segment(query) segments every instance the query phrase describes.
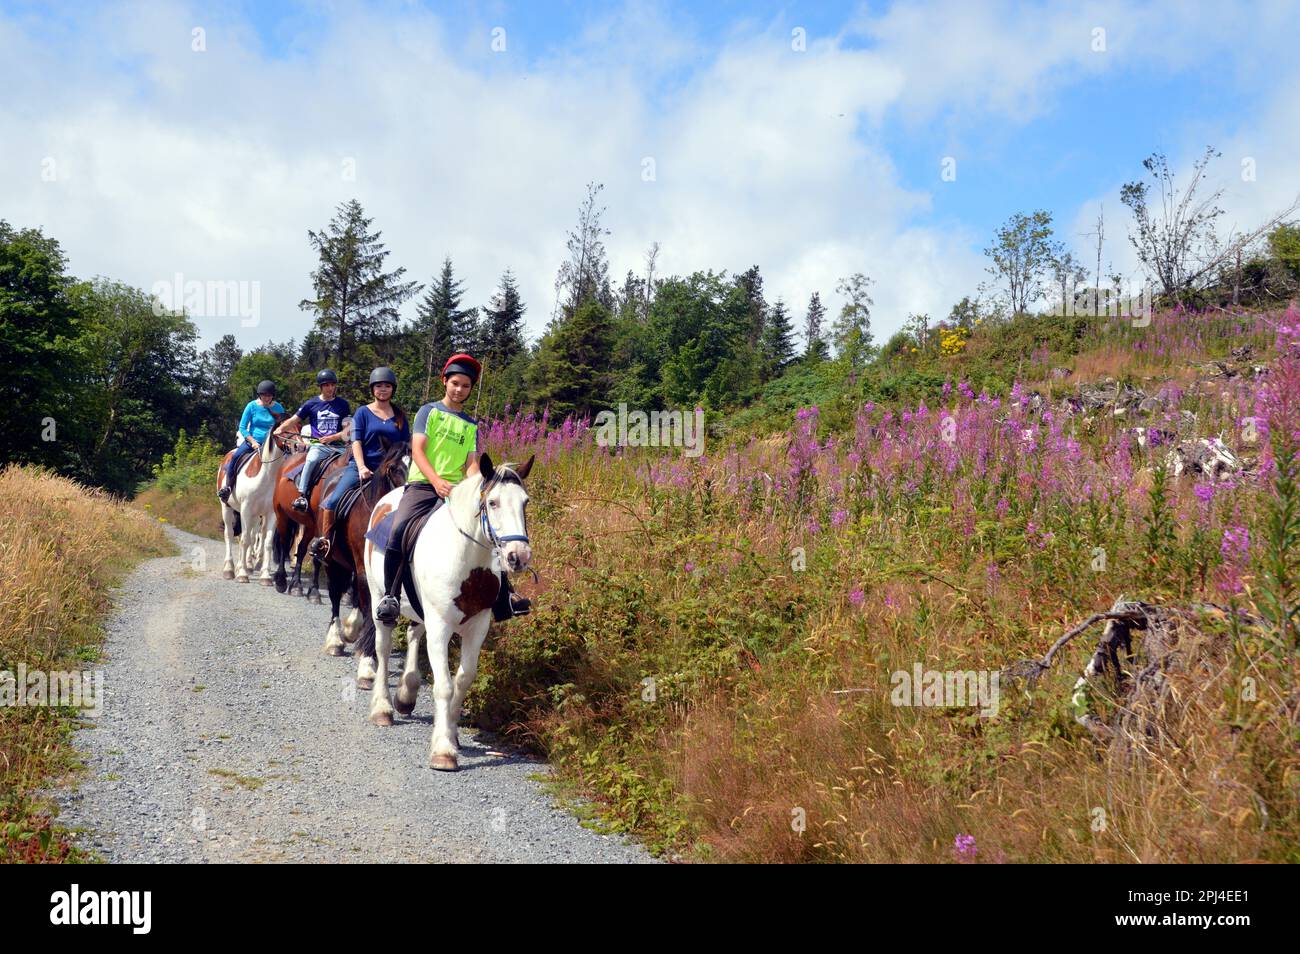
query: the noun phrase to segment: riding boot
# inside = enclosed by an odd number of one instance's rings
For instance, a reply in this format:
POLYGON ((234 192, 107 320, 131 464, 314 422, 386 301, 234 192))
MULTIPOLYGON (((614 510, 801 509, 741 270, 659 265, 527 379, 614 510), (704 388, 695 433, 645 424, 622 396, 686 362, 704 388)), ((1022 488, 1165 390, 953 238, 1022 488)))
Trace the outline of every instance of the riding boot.
POLYGON ((401 536, 398 530, 404 528, 397 528, 392 531, 384 553, 384 595, 375 606, 376 619, 391 626, 396 623, 400 613, 400 599, 401 575, 404 554, 401 536))
POLYGON ((328 556, 330 547, 329 537, 332 530, 334 519, 334 510, 322 508, 319 513, 317 524, 318 535, 313 541, 309 551, 314 559, 323 559, 328 556))
POLYGON ((530 600, 513 592, 506 572, 500 571, 501 584, 493 608, 493 617, 495 621, 503 621, 516 616, 527 615, 531 609, 531 604, 530 600))

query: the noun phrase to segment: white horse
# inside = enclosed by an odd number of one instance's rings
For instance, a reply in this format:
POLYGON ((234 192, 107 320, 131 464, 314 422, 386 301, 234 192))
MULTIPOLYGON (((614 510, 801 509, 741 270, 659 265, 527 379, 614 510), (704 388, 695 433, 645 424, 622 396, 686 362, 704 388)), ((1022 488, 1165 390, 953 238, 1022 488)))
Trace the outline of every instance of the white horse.
MULTIPOLYGON (((456 485, 447 499, 428 520, 416 540, 411 557, 412 576, 424 617, 416 614, 408 599, 403 598, 403 614, 411 621, 406 658, 397 693, 396 711, 406 715, 413 711, 421 682, 418 660, 421 639, 427 638, 428 656, 434 679, 435 720, 430 755, 430 767, 453 772, 458 766, 458 721, 462 704, 476 674, 480 650, 492 619, 491 610, 500 586, 500 569, 517 572, 527 568, 532 558, 525 524, 528 496, 523 485, 535 458, 516 469, 507 463, 495 469, 487 452, 481 455, 479 480, 468 476, 456 485), (452 635, 460 635, 460 664, 453 683, 449 671, 449 646, 452 635)), ((394 627, 376 619, 376 666, 369 717, 375 725, 392 726, 394 709, 387 682, 387 669, 394 627)), ((384 552, 367 539, 364 559, 373 609, 383 596, 384 552)), ((386 494, 377 504, 369 522, 371 528, 398 505, 404 486, 386 494)))
MULTIPOLYGON (((247 457, 241 462, 231 494, 222 507, 226 551, 222 577, 249 583, 248 568, 261 567, 260 583, 269 586, 274 585, 271 569, 275 522, 273 505, 275 484, 281 473, 291 439, 268 434, 259 451, 247 457), (240 541, 237 550, 234 542, 237 535, 240 541), (256 470, 250 477, 248 470, 256 470)), ((225 485, 224 461, 218 476, 218 487, 225 485)))

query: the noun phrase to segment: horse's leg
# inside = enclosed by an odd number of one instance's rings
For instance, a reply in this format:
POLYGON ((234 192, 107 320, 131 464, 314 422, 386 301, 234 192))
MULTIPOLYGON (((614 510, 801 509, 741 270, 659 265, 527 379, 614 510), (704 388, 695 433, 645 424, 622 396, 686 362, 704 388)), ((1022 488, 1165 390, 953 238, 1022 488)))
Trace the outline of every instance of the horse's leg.
POLYGON ((344 643, 340 633, 339 602, 350 581, 351 574, 343 567, 330 563, 327 567, 327 583, 332 612, 330 622, 327 628, 323 652, 329 655, 340 656, 344 655, 344 643))
MULTIPOLYGON (((315 603, 320 604, 322 600, 320 593, 319 586, 320 562, 313 558, 312 563, 313 568, 311 585, 306 595, 308 600, 314 600, 315 603)), ((304 532, 299 557, 300 565, 303 559, 302 553, 306 551, 310 545, 310 535, 304 532)))
POLYGON ((294 532, 297 525, 286 517, 282 525, 280 512, 274 512, 275 529, 273 545, 273 560, 275 567, 273 578, 277 592, 288 593, 292 587, 287 578, 286 565, 288 561, 292 546, 294 532))
POLYGON ((238 548, 236 552, 237 556, 235 570, 236 579, 243 584, 249 582, 248 565, 249 543, 256 529, 248 522, 242 519, 243 515, 241 512, 241 529, 238 548))
POLYGON ((448 661, 448 648, 452 633, 450 626, 442 619, 436 617, 427 623, 426 635, 428 656, 434 679, 433 693, 435 722, 431 740, 430 767, 438 770, 453 771, 458 767, 457 761, 458 747, 451 727, 450 708, 453 692, 448 661))
POLYGON ((404 668, 399 683, 395 704, 396 710, 403 715, 408 715, 414 710, 421 681, 418 664, 421 641, 425 631, 424 624, 412 621, 407 634, 408 644, 404 668))
MULTIPOLYGON (((375 620, 374 624, 376 635, 376 657, 369 720, 378 726, 392 726, 394 710, 387 681, 389 657, 391 653, 394 626, 375 620)), ((375 603, 374 593, 370 604, 375 603)))
POLYGON ((225 557, 222 574, 224 579, 231 580, 235 579, 234 564, 234 511, 223 503, 221 509, 224 529, 225 557))
MULTIPOLYGON (((356 616, 357 622, 355 632, 358 632, 354 651, 358 659, 357 687, 363 689, 373 688, 376 677, 377 664, 376 649, 376 629, 372 612, 369 589, 365 579, 358 574, 352 592, 357 605, 348 617, 350 623, 356 616)), ((391 652, 391 631, 388 651, 391 652)))
POLYGON ((273 586, 275 582, 273 568, 275 542, 278 530, 273 509, 266 512, 262 519, 263 532, 259 540, 261 557, 260 561, 261 571, 260 583, 266 586, 273 586))
POLYGON ((480 652, 491 622, 491 612, 487 611, 480 614, 482 619, 462 628, 461 635, 461 647, 459 667, 454 681, 454 692, 452 696, 449 711, 451 739, 458 744, 458 726, 462 706, 476 675, 480 652))

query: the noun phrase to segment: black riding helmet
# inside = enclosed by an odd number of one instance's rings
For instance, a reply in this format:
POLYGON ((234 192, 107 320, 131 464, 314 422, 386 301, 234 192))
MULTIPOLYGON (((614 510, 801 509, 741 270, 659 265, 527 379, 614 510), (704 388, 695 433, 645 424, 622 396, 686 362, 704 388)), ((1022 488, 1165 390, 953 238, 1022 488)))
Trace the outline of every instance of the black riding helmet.
POLYGON ((395 374, 390 367, 383 366, 375 368, 371 373, 369 379, 369 387, 372 393, 374 385, 381 383, 390 383, 393 387, 394 397, 397 391, 397 379, 395 374))
POLYGON ((270 380, 262 380, 257 386, 256 393, 259 397, 266 394, 276 396, 276 385, 270 380))
POLYGON ((322 385, 326 383, 338 383, 338 378, 335 372, 329 369, 324 369, 319 372, 316 377, 316 381, 317 385, 322 385))

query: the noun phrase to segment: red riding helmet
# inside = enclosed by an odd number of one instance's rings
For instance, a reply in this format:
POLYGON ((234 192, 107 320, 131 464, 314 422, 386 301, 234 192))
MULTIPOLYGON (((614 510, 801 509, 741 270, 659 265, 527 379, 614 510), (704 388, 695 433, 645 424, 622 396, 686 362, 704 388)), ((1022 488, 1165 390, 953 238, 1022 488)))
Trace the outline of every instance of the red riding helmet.
POLYGON ((459 353, 451 356, 444 366, 442 373, 444 379, 450 374, 466 374, 470 379, 472 384, 476 383, 481 373, 481 367, 479 362, 469 354, 459 353))

